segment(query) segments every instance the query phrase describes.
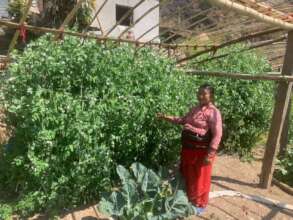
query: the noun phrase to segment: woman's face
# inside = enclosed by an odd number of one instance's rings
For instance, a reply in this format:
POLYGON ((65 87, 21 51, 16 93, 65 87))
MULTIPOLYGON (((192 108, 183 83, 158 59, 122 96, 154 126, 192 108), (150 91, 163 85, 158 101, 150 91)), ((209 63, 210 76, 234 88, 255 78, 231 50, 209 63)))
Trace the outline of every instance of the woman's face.
POLYGON ((209 90, 207 89, 202 89, 204 88, 200 89, 199 88, 197 95, 198 100, 200 104, 201 105, 205 105, 209 104, 212 100, 211 94, 209 90))

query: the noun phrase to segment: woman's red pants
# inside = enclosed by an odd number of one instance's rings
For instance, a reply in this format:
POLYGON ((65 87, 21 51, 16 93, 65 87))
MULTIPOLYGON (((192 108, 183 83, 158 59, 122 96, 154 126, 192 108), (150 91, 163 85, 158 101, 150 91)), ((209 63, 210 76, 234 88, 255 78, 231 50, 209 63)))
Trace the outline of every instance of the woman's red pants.
POLYGON ((183 146, 181 153, 181 160, 180 169, 181 173, 184 177, 187 195, 190 202, 194 205, 198 207, 206 207, 208 203, 211 181, 212 165, 214 158, 213 158, 211 163, 207 165, 204 162, 204 160, 207 155, 207 149, 198 149, 184 148, 183 146))

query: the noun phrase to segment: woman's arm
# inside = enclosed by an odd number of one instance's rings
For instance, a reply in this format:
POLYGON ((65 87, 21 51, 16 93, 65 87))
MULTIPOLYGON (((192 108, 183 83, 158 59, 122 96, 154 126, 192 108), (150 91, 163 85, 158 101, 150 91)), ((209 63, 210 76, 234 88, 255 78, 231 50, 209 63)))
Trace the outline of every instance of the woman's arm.
POLYGON ((218 109, 214 109, 211 114, 209 120, 209 126, 211 130, 212 135, 212 139, 209 146, 209 156, 214 156, 217 150, 221 140, 222 136, 222 118, 220 113, 218 109))
POLYGON ((175 124, 181 124, 181 125, 185 124, 186 118, 186 116, 180 117, 172 116, 168 116, 161 113, 158 113, 157 116, 159 118, 175 124))
POLYGON ((187 119, 191 114, 192 116, 193 110, 195 108, 191 108, 188 113, 184 116, 182 117, 172 116, 168 116, 161 113, 158 113, 157 116, 159 118, 175 124, 185 125, 187 123, 187 119))

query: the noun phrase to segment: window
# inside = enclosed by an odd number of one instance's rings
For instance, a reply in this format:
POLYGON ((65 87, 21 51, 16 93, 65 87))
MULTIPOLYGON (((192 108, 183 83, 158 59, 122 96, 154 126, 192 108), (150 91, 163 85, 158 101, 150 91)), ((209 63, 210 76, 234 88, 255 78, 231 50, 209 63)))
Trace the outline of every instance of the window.
POLYGON ((130 7, 118 5, 116 5, 116 22, 120 21, 120 19, 125 16, 125 15, 129 13, 129 15, 125 17, 122 21, 123 22, 120 22, 120 25, 126 26, 130 26, 133 22, 133 11, 130 13, 128 12, 132 10, 132 8, 130 7))

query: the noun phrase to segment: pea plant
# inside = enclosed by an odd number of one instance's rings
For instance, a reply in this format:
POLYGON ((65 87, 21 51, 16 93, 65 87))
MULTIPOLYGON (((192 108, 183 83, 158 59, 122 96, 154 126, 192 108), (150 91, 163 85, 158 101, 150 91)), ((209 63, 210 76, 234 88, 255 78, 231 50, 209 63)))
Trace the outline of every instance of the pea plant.
MULTIPOLYGON (((139 162, 154 170, 174 163, 178 160, 180 149, 180 127, 159 120, 154 116, 159 112, 172 115, 183 115, 197 103, 196 92, 198 86, 204 82, 210 82, 216 89, 216 103, 222 113, 225 127, 222 145, 226 151, 243 155, 250 153, 259 135, 266 131, 271 107, 271 85, 258 82, 235 81, 224 79, 214 79, 186 75, 182 70, 178 70, 174 61, 165 57, 149 48, 143 48, 135 53, 135 48, 127 44, 118 45, 113 43, 99 44, 92 40, 83 41, 77 38, 66 36, 63 41, 51 41, 51 35, 45 35, 30 43, 23 52, 13 52, 12 61, 4 75, 5 79, 1 84, 0 95, 1 99, 0 104, 7 112, 6 123, 13 128, 13 133, 8 143, 1 146, 0 175, 0 188, 9 194, 12 199, 0 202, 7 212, 9 204, 12 200, 12 211, 24 216, 37 212, 49 212, 53 210, 61 210, 94 201, 99 198, 101 192, 109 190, 119 179, 115 170, 118 165, 129 166, 134 162, 139 162)), ((203 69, 219 68, 220 70, 239 71, 246 70, 257 74, 268 68, 266 62, 251 53, 228 58, 221 63, 209 63, 199 67, 203 69)))

